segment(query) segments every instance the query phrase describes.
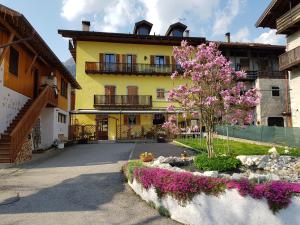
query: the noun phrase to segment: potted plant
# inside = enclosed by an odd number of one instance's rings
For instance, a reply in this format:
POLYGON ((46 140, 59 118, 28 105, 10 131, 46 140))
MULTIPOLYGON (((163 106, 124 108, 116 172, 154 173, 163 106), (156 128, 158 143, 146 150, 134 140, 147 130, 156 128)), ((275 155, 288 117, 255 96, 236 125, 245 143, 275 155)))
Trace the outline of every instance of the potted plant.
POLYGON ((153 161, 154 157, 152 153, 147 152, 143 152, 145 153, 140 154, 140 157, 141 161, 145 162, 149 162, 153 161))

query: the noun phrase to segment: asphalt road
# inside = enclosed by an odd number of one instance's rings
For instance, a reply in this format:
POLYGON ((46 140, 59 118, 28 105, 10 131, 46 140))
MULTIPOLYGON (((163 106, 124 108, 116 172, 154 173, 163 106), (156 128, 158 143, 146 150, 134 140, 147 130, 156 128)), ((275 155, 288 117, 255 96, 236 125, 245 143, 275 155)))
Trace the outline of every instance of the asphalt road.
MULTIPOLYGON (((98 224, 96 225, 109 224, 159 224, 163 225, 178 224, 170 219, 160 216, 157 211, 150 207, 136 195, 132 191, 123 181, 123 177, 120 171, 121 167, 130 156, 134 157, 138 155, 138 152, 145 148, 161 150, 170 145, 166 144, 91 144, 89 145, 76 145, 63 150, 57 154, 48 159, 24 165, 17 168, 7 169, 0 171, 0 193, 2 197, 14 193, 19 194, 20 198, 6 205, 0 205, 0 224, 10 225, 14 224, 23 225, 63 225, 98 224)), ((173 150, 168 154, 173 155, 173 150)), ((173 149, 173 145, 169 148, 173 149)), ((178 152, 182 150, 177 149, 178 152)))

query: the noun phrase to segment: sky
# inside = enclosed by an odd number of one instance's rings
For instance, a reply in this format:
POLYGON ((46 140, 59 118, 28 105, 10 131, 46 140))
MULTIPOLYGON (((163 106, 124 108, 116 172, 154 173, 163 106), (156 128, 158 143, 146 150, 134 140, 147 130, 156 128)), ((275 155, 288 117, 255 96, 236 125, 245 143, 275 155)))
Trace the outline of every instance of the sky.
POLYGON ((255 23, 271 0, 0 0, 0 3, 20 12, 26 17, 56 54, 63 62, 70 58, 71 56, 68 50, 68 40, 58 35, 57 29, 66 29, 81 30, 81 20, 87 20, 91 21, 91 30, 95 31, 112 32, 132 33, 135 22, 145 19, 153 24, 152 33, 164 35, 169 25, 179 21, 187 25, 190 32, 190 36, 200 37, 206 37, 207 40, 212 40, 225 41, 224 34, 230 31, 232 41, 251 42, 274 44, 285 44, 285 37, 281 35, 277 35, 275 30, 256 28, 255 23))

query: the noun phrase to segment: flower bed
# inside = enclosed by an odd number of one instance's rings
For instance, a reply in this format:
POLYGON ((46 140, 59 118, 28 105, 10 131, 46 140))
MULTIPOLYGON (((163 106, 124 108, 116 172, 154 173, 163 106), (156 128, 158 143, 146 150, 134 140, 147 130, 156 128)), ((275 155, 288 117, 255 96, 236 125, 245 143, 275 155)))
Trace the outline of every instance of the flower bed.
POLYGON ((293 224, 297 224, 300 220, 300 216, 298 212, 300 209, 300 198, 296 195, 300 193, 300 184, 296 183, 277 182, 272 182, 264 184, 252 184, 247 180, 236 181, 225 179, 200 176, 196 176, 188 172, 176 172, 168 170, 156 168, 135 168, 133 174, 133 183, 129 182, 130 186, 145 200, 154 202, 157 207, 163 206, 168 209, 172 218, 184 223, 193 224, 293 224), (249 220, 247 216, 253 214, 254 218, 249 220), (243 222, 240 221, 243 217, 243 222))

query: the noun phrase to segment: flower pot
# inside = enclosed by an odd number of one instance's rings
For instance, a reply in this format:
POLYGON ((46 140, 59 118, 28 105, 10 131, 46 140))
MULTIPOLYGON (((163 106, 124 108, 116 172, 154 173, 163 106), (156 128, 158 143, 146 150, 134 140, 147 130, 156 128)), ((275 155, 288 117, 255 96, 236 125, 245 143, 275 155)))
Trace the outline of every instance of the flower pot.
POLYGON ((140 156, 141 161, 145 162, 149 162, 153 161, 154 157, 152 156, 140 156))

